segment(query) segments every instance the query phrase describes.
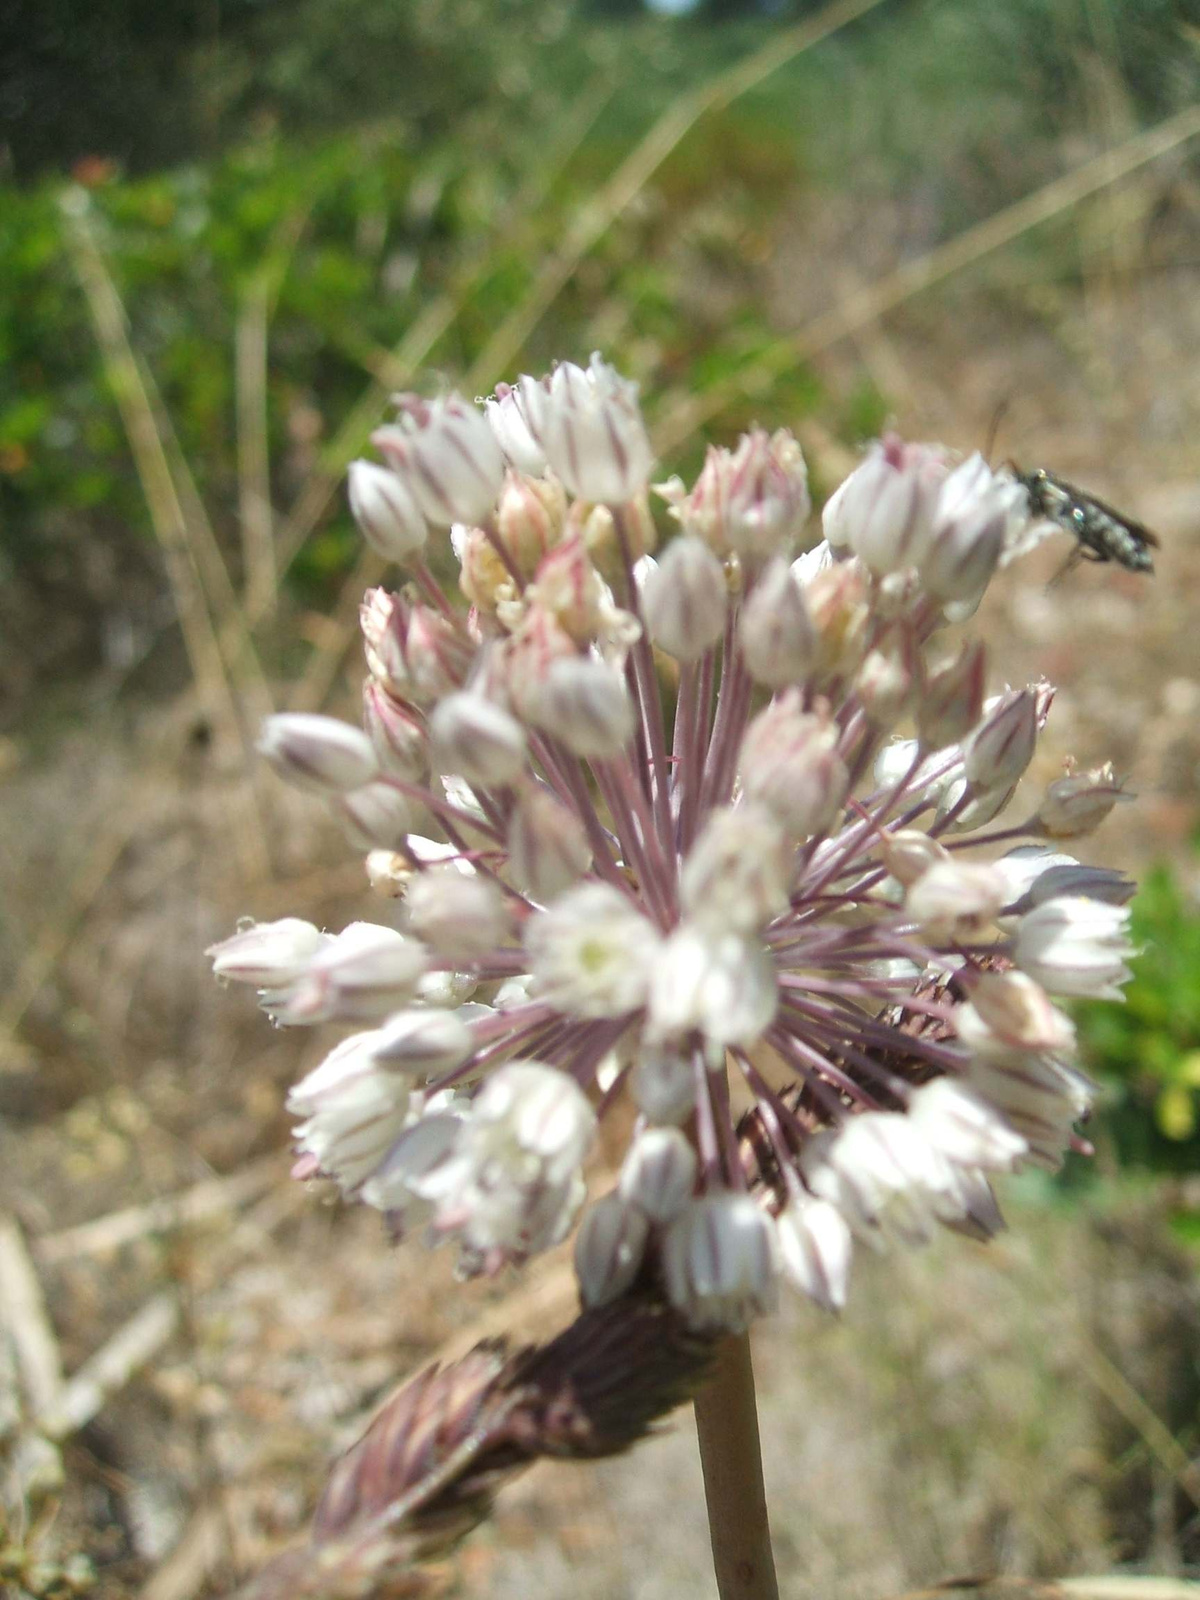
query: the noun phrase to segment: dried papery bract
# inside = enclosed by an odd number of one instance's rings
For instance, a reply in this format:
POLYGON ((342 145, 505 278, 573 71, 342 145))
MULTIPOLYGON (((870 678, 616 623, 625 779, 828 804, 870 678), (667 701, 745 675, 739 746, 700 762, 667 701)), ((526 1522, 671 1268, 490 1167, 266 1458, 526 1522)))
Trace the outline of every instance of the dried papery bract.
POLYGON ((781 1278, 831 1307, 845 1298, 852 1242, 922 1242, 940 1225, 986 1238, 1000 1225, 989 1179, 1029 1160, 1054 1165, 1089 1103, 1069 1023, 1049 996, 1117 996, 1129 970, 1128 880, 1046 849, 1044 841, 1081 838, 1125 797, 1109 766, 1066 772, 1037 801, 1016 800, 1053 700, 1050 685, 990 686, 978 643, 945 644, 945 626, 973 610, 1028 511, 1026 489, 982 460, 887 435, 824 505, 824 542, 814 545, 803 453, 791 433, 758 428, 708 453, 696 481, 659 486, 678 531, 660 547, 647 493, 653 459, 636 387, 598 357, 499 387, 487 405, 403 396, 376 441, 386 463, 354 466, 350 499, 369 539, 411 570, 397 591, 373 590, 363 603, 366 732, 328 718, 284 715, 267 723, 262 747, 281 773, 322 796, 360 849, 395 925, 328 933, 292 918, 242 931, 212 950, 218 975, 255 986, 278 1022, 368 1024, 379 1037, 349 1049, 296 1103, 306 1156, 398 1223, 425 1217, 435 1237, 457 1240, 464 1272, 495 1271, 564 1239, 583 1215, 577 1262, 587 1298, 616 1302, 649 1260, 664 1260, 666 1294, 697 1325, 739 1328, 773 1301, 781 1278), (637 1114, 615 1198, 585 1220, 594 1119, 627 1100, 637 1114), (747 1190, 730 1107, 748 1102, 771 1183, 747 1190), (342 1113, 358 1095, 375 1141, 349 1151, 342 1113), (450 545, 471 610, 437 587, 450 545))

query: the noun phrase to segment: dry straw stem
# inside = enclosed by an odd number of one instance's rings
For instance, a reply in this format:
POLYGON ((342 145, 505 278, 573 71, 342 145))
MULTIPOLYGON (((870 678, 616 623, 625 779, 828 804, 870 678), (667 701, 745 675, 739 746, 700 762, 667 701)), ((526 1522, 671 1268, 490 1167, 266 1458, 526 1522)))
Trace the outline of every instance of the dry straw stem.
MULTIPOLYGON (((160 548, 198 693, 224 746, 231 752, 245 752, 246 742, 234 681, 255 721, 273 707, 245 621, 211 528, 152 381, 130 344, 124 308, 84 208, 78 207, 68 214, 64 235, 68 252, 86 298, 111 387, 117 402, 160 548)), ((237 786, 229 792, 231 830, 241 869, 251 880, 268 874, 269 854, 264 824, 251 787, 237 786)))
POLYGON ((78 1431, 94 1419, 113 1395, 166 1344, 178 1326, 179 1310, 176 1295, 164 1290, 150 1299, 97 1350, 63 1386, 56 1403, 38 1419, 40 1429, 48 1438, 60 1440, 78 1431))
POLYGON ((40 1237, 35 1246, 37 1257, 43 1264, 54 1265, 83 1256, 107 1256, 127 1244, 153 1234, 161 1234, 232 1212, 273 1185, 280 1175, 280 1161, 273 1154, 224 1177, 207 1179, 179 1193, 103 1215, 88 1222, 40 1237))
POLYGON ((891 1600, 998 1600, 1200 1600, 1200 1583, 1174 1577, 1115 1574, 1042 1580, 995 1576, 951 1579, 939 1584, 895 1596, 891 1600))
POLYGON ((45 1302, 38 1275, 19 1226, 13 1217, 5 1215, 0 1218, 0 1312, 13 1346, 30 1411, 36 1416, 54 1410, 60 1404, 64 1383, 59 1345, 45 1302))
POLYGON ((864 328, 918 294, 980 260, 1038 226, 1054 219, 1140 168, 1159 159, 1200 134, 1200 107, 1194 106, 1094 158, 848 297, 843 303, 811 321, 796 334, 786 336, 721 383, 670 408, 654 428, 655 448, 664 456, 729 404, 764 394, 781 372, 822 352, 864 328))
POLYGON ((413 1600, 430 1593, 437 1579, 416 1566, 444 1554, 490 1512, 497 1489, 538 1458, 591 1459, 622 1453, 648 1432, 654 1422, 695 1393, 709 1371, 715 1342, 693 1332, 653 1293, 642 1292, 582 1313, 554 1341, 509 1355, 501 1341, 484 1342, 455 1364, 424 1370, 390 1398, 363 1436, 336 1465, 318 1504, 308 1542, 278 1558, 238 1593, 238 1600, 413 1600))

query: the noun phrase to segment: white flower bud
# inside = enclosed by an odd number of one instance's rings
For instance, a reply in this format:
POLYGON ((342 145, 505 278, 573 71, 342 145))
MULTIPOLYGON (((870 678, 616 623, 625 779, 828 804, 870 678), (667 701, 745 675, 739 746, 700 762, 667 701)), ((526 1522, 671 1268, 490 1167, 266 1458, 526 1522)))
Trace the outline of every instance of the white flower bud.
POLYGON ((929 544, 919 564, 922 586, 939 600, 961 601, 973 599, 983 593, 997 564, 1011 520, 1028 508, 1026 490, 1012 479, 994 475, 981 454, 975 453, 953 470, 941 485, 929 544))
POLYGON ((428 532, 425 518, 412 494, 398 474, 364 460, 351 462, 348 471, 348 487, 350 506, 356 522, 368 543, 385 560, 403 563, 410 556, 425 547, 428 532))
POLYGON ((783 827, 764 806, 748 803, 735 807, 724 807, 712 812, 684 861, 681 877, 681 904, 685 915, 717 934, 728 929, 745 935, 763 927, 788 905, 790 853, 783 827))
POLYGON ((321 1172, 335 1178, 345 1194, 353 1192, 375 1170, 404 1127, 409 1105, 409 1086, 403 1077, 380 1068, 373 1057, 375 1033, 363 1033, 344 1040, 310 1073, 290 1091, 287 1102, 289 1112, 304 1119, 295 1130, 300 1151, 314 1159, 321 1172))
POLYGON ((1038 698, 1035 689, 1027 689, 1005 693, 986 715, 966 745, 964 769, 967 780, 982 791, 999 791, 1012 787, 1026 770, 1034 752, 1038 727, 1038 698))
POLYGON ((422 703, 432 702, 461 687, 474 659, 476 646, 451 619, 432 607, 418 605, 413 607, 408 619, 405 641, 405 658, 408 665, 411 697, 422 703))
POLYGON ((360 626, 363 636, 365 657, 369 671, 389 692, 399 699, 408 699, 411 689, 411 680, 406 657, 406 635, 408 624, 408 609, 399 595, 377 588, 367 590, 359 609, 360 626))
POLYGON ((573 753, 586 759, 617 756, 632 736, 635 723, 635 711, 623 678, 603 661, 593 656, 571 656, 553 660, 540 683, 524 695, 521 708, 531 721, 561 741, 573 753))
POLYGON ((855 687, 865 711, 876 728, 886 728, 895 723, 908 705, 916 675, 916 657, 911 638, 906 634, 893 632, 877 647, 868 653, 855 679, 855 687))
POLYGON ((428 1008, 398 1012, 388 1017, 376 1033, 373 1049, 374 1058, 382 1066, 415 1079, 425 1079, 456 1068, 464 1062, 474 1049, 471 1031, 467 1023, 452 1011, 428 1008))
POLYGON ((776 1225, 782 1273, 791 1284, 829 1311, 841 1310, 846 1302, 852 1251, 852 1232, 839 1211, 831 1203, 800 1192, 791 1198, 776 1220, 776 1225))
POLYGON ((506 458, 519 472, 534 475, 542 473, 546 466, 545 456, 531 433, 523 411, 520 393, 507 384, 499 383, 492 398, 485 401, 485 415, 506 458))
POLYGON ((668 1051, 640 1050, 634 1062, 630 1077, 631 1094, 639 1110, 651 1124, 676 1125, 683 1123, 695 1109, 695 1077, 691 1063, 684 1057, 668 1051))
POLYGON ((564 1237, 586 1194, 580 1170, 595 1133, 596 1116, 583 1092, 566 1073, 533 1061, 512 1061, 491 1073, 480 1085, 449 1156, 427 1174, 410 1180, 413 1190, 436 1206, 436 1225, 441 1231, 458 1231, 464 1244, 466 1270, 487 1270, 551 1247, 564 1237))
POLYGON ((866 569, 857 561, 843 561, 820 570, 805 586, 805 598, 819 641, 817 668, 823 680, 842 678, 853 673, 861 661, 865 650, 870 607, 868 603, 866 569))
POLYGON ((539 382, 523 376, 519 384, 521 407, 529 431, 569 491, 585 501, 616 505, 629 501, 647 484, 654 459, 637 400, 637 385, 621 376, 596 353, 586 370, 568 362, 558 364, 550 375, 539 382))
POLYGON ((1019 966, 1052 994, 1122 1000, 1121 986, 1132 976, 1126 962, 1135 952, 1128 938, 1128 909, 1077 896, 1065 896, 1044 902, 1022 918, 1017 931, 1013 956, 1019 966))
POLYGON ((360 1021, 381 1017, 411 999, 417 981, 427 964, 427 953, 421 944, 385 926, 361 922, 352 924, 322 946, 299 977, 284 987, 266 990, 260 999, 264 1008, 280 1026, 307 1025, 331 1020, 360 1021))
POLYGON ((1091 1099, 1089 1087, 1080 1074, 1048 1057, 1021 1053, 995 1057, 981 1056, 972 1059, 965 1078, 972 1090, 1001 1112, 1010 1126, 1028 1142, 1029 1158, 1053 1171, 1059 1166, 1073 1123, 1087 1113, 1091 1099))
POLYGON ((453 866, 427 869, 413 879, 404 902, 410 930, 440 954, 468 965, 503 943, 509 928, 507 904, 497 885, 482 875, 464 875, 453 866))
POLYGON ((399 846, 415 825, 417 809, 413 802, 385 779, 355 789, 332 800, 330 806, 351 845, 365 851, 377 848, 393 849, 399 846))
POLYGON ((1127 903, 1133 896, 1136 886, 1132 880, 1114 869, 1082 864, 1069 855, 1037 845, 1016 847, 994 864, 1005 874, 1008 887, 1007 912, 1020 914, 1045 901, 1063 895, 1078 895, 1120 905, 1127 903))
POLYGON ((765 568, 754 585, 742 609, 738 624, 739 643, 748 669, 756 681, 775 690, 797 682, 808 674, 817 659, 819 644, 815 627, 802 590, 784 558, 775 558, 765 568))
POLYGON ((1038 809, 1036 820, 1042 835, 1052 838, 1073 838, 1089 834, 1103 821, 1118 803, 1132 799, 1116 778, 1111 762, 1084 773, 1071 773, 1051 783, 1038 809))
POLYGON ((365 1203, 390 1214, 391 1224, 415 1210, 423 1212, 428 1210, 413 1188, 451 1156, 462 1126, 462 1113, 443 1111, 424 1115, 402 1131, 362 1187, 360 1197, 365 1203))
POLYGON ((973 1092, 949 1077, 940 1077, 914 1090, 909 1103, 907 1118, 932 1147, 956 1165, 998 1171, 1013 1171, 1027 1151, 1027 1142, 973 1092))
POLYGON ((279 987, 300 976, 327 939, 312 923, 296 918, 285 918, 269 923, 250 923, 228 938, 209 947, 204 953, 212 959, 214 976, 221 979, 250 984, 258 988, 279 987))
POLYGON ((730 1045, 749 1046, 757 1042, 774 1017, 779 1001, 774 963, 763 946, 732 933, 717 935, 684 921, 668 936, 652 972, 649 1002, 651 1041, 679 1040, 696 1031, 706 1039, 709 1065, 715 1070, 723 1065, 725 1048, 730 1045))
POLYGON ((934 865, 951 859, 948 853, 935 839, 917 829, 885 832, 881 844, 881 856, 890 874, 901 886, 910 887, 934 865))
POLYGON ((619 1180, 618 1191, 622 1199, 642 1212, 652 1223, 666 1224, 679 1214, 691 1197, 697 1172, 696 1153, 687 1137, 676 1127, 654 1127, 643 1131, 634 1140, 624 1161, 619 1180))
POLYGON ((465 690, 447 696, 434 709, 430 718, 430 733, 435 759, 440 771, 459 774, 469 782, 485 786, 512 784, 526 765, 526 735, 520 723, 506 710, 477 692, 465 690))
POLYGON ((563 537, 567 511, 566 493, 556 477, 531 477, 510 471, 506 475, 497 504, 494 521, 496 536, 500 545, 523 579, 530 580, 545 556, 563 537))
POLYGON ((903 1113, 864 1112, 851 1117, 838 1131, 816 1134, 808 1141, 801 1158, 803 1175, 813 1193, 838 1207, 856 1233, 877 1246, 894 1237, 911 1246, 929 1241, 934 1222, 963 1213, 954 1168, 903 1113))
POLYGON ((335 718, 311 713, 280 713, 265 718, 256 748, 280 775, 300 787, 326 795, 356 788, 376 777, 378 763, 371 741, 363 731, 335 718))
POLYGON ((412 709, 398 703, 380 682, 369 678, 364 683, 363 721, 382 768, 409 783, 418 784, 423 782, 429 771, 428 742, 424 727, 412 709))
POLYGON ((872 446, 865 458, 828 501, 822 514, 825 536, 832 549, 852 551, 878 576, 917 565, 928 547, 939 490, 947 474, 943 452, 930 446, 907 444, 892 434, 872 446))
POLYGON ((609 1193, 586 1212, 575 1239, 574 1264, 584 1306, 601 1306, 617 1298, 627 1290, 636 1279, 644 1255, 650 1227, 642 1213, 624 1202, 616 1193, 609 1193))
POLYGON ((807 486, 807 471, 799 444, 790 433, 782 429, 770 436, 756 428, 741 437, 734 451, 710 446, 701 474, 689 495, 677 479, 657 491, 672 504, 673 513, 687 532, 700 536, 719 556, 737 555, 746 566, 755 567, 788 549, 804 525, 811 508, 807 486))
POLYGON ((668 1297, 693 1327, 742 1331, 758 1316, 775 1309, 779 1252, 774 1223, 747 1194, 716 1193, 691 1201, 668 1228, 663 1245, 663 1261, 668 1297))
POLYGON ((1002 1058, 1017 1050, 1060 1056, 1074 1053, 1076 1031, 1070 1018, 1052 1003, 1043 989, 1027 974, 1015 970, 981 975, 971 989, 970 1000, 955 1009, 955 1025, 960 1041, 974 1054, 1002 1058))
POLYGON ((839 732, 827 715, 802 711, 799 690, 786 690, 752 720, 743 739, 739 767, 745 796, 768 807, 794 839, 824 832, 833 821, 845 797, 850 777, 837 749, 839 732))
POLYGON ((917 710, 917 726, 923 743, 929 748, 939 749, 962 740, 979 722, 982 715, 986 665, 985 651, 981 644, 966 641, 957 657, 925 673, 920 688, 917 710))
POLYGON ((575 644, 586 647, 595 640, 603 622, 608 591, 587 553, 582 539, 577 536, 567 540, 546 554, 538 566, 535 579, 526 592, 526 600, 552 617, 575 644))
POLYGON ((592 853, 582 825, 574 813, 544 789, 531 787, 522 794, 513 810, 507 840, 507 852, 513 882, 543 905, 554 899, 584 874, 592 860, 592 853))
POLYGON ((915 923, 933 940, 968 939, 988 932, 1005 901, 1006 886, 1003 876, 991 865, 965 862, 952 858, 936 862, 908 888, 905 900, 906 908, 915 923))
POLYGON ((399 425, 379 428, 371 438, 407 487, 429 521, 443 527, 455 522, 477 523, 491 510, 504 475, 504 457, 484 414, 455 393, 443 399, 425 401, 414 395, 401 396, 399 425))
POLYGON ((642 607, 650 637, 659 648, 680 661, 694 661, 721 638, 729 601, 724 568, 702 539, 685 534, 673 540, 664 551, 656 567, 648 574, 642 594, 642 607))
POLYGON ((566 1013, 589 1018, 616 1017, 642 1007, 662 940, 656 928, 616 887, 593 881, 562 893, 551 908, 532 915, 525 928, 525 946, 535 982, 535 994, 566 1013))

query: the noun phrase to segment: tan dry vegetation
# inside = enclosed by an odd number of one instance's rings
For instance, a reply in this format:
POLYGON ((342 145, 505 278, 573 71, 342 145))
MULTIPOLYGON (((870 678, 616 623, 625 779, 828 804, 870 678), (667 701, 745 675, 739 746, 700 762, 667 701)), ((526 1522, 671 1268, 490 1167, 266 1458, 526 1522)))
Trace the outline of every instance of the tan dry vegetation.
MULTIPOLYGON (((326 1463, 396 1378, 497 1328, 543 1337, 571 1315, 570 1273, 559 1257, 515 1281, 453 1289, 449 1255, 386 1246, 377 1219, 288 1184, 283 1091, 326 1042, 270 1032, 245 996, 217 992, 200 953, 240 915, 297 912, 334 925, 362 911, 361 876, 309 803, 247 773, 238 750, 210 731, 190 693, 178 705, 130 712, 102 703, 39 763, 11 753, 0 861, 5 909, 0 1154, 10 1226, 0 1256, 10 1322, 0 1426, 9 1455, 10 1564, 25 1550, 58 1564, 81 1551, 95 1564, 76 1591, 103 1600, 180 1600, 221 1593, 303 1527, 326 1463), (237 845, 252 824, 270 871, 237 845)), ((1192 1265, 1167 1240, 1162 1197, 1124 1198, 1105 1215, 1043 1205, 1017 1197, 1014 1232, 986 1252, 950 1237, 919 1258, 860 1259, 851 1307, 841 1324, 792 1304, 758 1341, 767 1473, 785 1594, 884 1597, 955 1575, 1098 1573, 1125 1564, 1168 1575, 1200 1560, 1198 1481, 1177 1438, 1195 1423, 1200 1306, 1192 1265)), ((1170 260, 1148 259, 1143 222, 1155 196, 1121 212, 1080 295, 1035 282, 940 290, 829 350, 818 363, 835 396, 870 374, 906 431, 977 446, 999 399, 1014 399, 1001 450, 1059 470, 1143 517, 1164 539, 1155 580, 1084 565, 1053 586, 1061 540, 999 582, 983 619, 998 676, 1046 672, 1062 684, 1037 776, 1048 776, 1070 751, 1086 762, 1112 755, 1142 797, 1098 838, 1099 854, 1129 866, 1181 850, 1200 798, 1200 654, 1191 617, 1200 579, 1199 309, 1185 262, 1197 199, 1181 189, 1186 226, 1170 260)), ((447 1591, 508 1596, 700 1597, 712 1593, 691 1425, 685 1417, 626 1461, 532 1471, 447 1569, 447 1591)), ((826 240, 807 215, 780 238, 768 291, 783 330, 807 311, 792 291, 816 257, 878 271, 854 218, 830 216, 826 240)), ((813 427, 805 440, 827 482, 845 468, 845 448, 813 427)), ((27 1571, 26 1586, 48 1595, 59 1590, 27 1571)), ((348 620, 327 661, 351 640, 348 620)))

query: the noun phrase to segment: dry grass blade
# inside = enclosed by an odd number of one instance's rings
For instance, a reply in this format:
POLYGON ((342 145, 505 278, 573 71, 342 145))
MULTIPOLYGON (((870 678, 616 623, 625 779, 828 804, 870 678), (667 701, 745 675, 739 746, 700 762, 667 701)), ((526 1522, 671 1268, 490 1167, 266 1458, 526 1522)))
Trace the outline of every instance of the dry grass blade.
POLYGON ((541 317, 570 280, 583 258, 599 241, 703 116, 720 111, 765 81, 780 68, 842 28, 878 7, 884 0, 837 0, 813 17, 776 35, 765 45, 695 89, 677 97, 604 186, 580 211, 558 251, 546 262, 526 297, 499 326, 464 380, 468 390, 491 385, 513 362, 541 317))
POLYGON ((108 1214, 59 1232, 42 1236, 35 1244, 37 1258, 48 1265, 83 1256, 104 1256, 137 1239, 169 1231, 233 1211, 268 1188, 280 1176, 280 1161, 271 1155, 225 1177, 207 1179, 182 1192, 108 1214))
POLYGON ((146 1302, 65 1384, 53 1408, 38 1419, 41 1430, 51 1439, 62 1439, 84 1427, 101 1411, 109 1398, 126 1385, 136 1371, 147 1363, 170 1338, 178 1325, 179 1311, 177 1298, 172 1291, 163 1291, 146 1302))
POLYGON ((824 351, 857 332, 920 293, 1074 207, 1129 174, 1175 150, 1200 133, 1200 107, 1193 106, 1116 148, 1096 157, 848 297, 844 303, 815 319, 797 333, 782 339, 728 379, 672 407, 653 429, 656 448, 664 457, 702 425, 737 400, 764 394, 779 373, 824 351))
POLYGON ((715 1347, 713 1340, 691 1333, 657 1297, 646 1292, 583 1313, 552 1342, 507 1356, 502 1342, 482 1344, 458 1362, 418 1374, 384 1405, 365 1434, 335 1467, 316 1511, 309 1543, 279 1558, 240 1592, 242 1600, 342 1600, 423 1595, 430 1580, 413 1566, 444 1552, 489 1513, 495 1493, 506 1480, 540 1457, 587 1459, 621 1453, 646 1434, 656 1420, 692 1395, 708 1373, 715 1347))
POLYGON ((58 1407, 63 1390, 63 1375, 58 1341, 47 1310, 36 1270, 17 1222, 11 1216, 0 1216, 0 1304, 3 1320, 13 1344, 22 1381, 31 1413, 39 1415, 58 1407))
POLYGON ((237 420, 239 520, 243 550, 245 606, 250 613, 266 615, 274 605, 277 584, 268 449, 267 388, 270 282, 261 274, 254 277, 245 290, 236 323, 235 362, 237 420))
MULTIPOLYGON (((220 740, 230 754, 245 753, 244 729, 233 681, 234 669, 260 715, 271 705, 245 621, 194 486, 152 384, 129 342, 124 308, 83 208, 68 214, 64 236, 71 261, 85 295, 108 378, 119 408, 160 549, 198 692, 220 740)), ((230 827, 242 870, 252 879, 266 876, 270 860, 264 826, 251 788, 243 786, 230 793, 230 827)))
POLYGON ((956 1578, 896 1596, 891 1600, 954 1600, 954 1596, 970 1597, 974 1600, 1200 1600, 1200 1583, 1173 1577, 1116 1574, 1043 1580, 1006 1576, 956 1578))

